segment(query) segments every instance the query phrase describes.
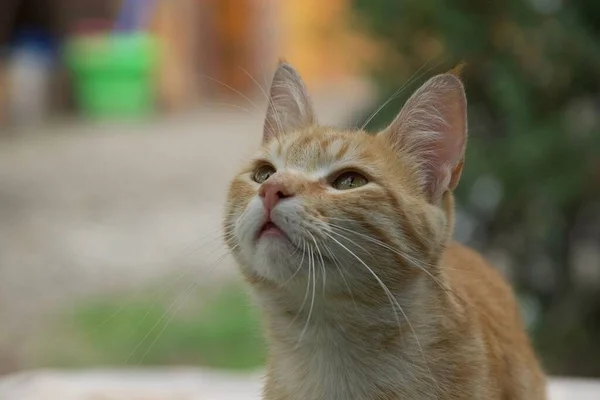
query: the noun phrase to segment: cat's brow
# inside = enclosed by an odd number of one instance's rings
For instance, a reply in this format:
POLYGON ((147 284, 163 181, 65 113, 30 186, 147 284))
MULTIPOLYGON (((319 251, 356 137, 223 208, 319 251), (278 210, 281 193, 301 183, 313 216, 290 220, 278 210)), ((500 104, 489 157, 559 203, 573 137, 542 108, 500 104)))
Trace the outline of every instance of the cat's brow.
POLYGON ((284 155, 286 165, 306 168, 310 170, 330 170, 338 168, 340 164, 346 164, 356 162, 360 159, 360 151, 358 146, 350 140, 332 135, 334 137, 301 137, 296 140, 290 141, 284 155))

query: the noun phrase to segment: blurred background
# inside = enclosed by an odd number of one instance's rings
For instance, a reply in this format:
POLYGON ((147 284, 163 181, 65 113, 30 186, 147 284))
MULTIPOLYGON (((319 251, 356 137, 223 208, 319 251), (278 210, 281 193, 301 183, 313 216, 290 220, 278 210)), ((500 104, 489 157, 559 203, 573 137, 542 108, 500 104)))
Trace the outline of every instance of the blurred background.
POLYGON ((265 363, 265 347, 260 332, 260 322, 219 236, 220 216, 227 183, 246 156, 260 143, 266 91, 279 56, 288 59, 306 79, 322 122, 376 130, 388 124, 412 91, 428 78, 466 61, 463 75, 469 101, 470 134, 466 165, 458 192, 457 239, 482 251, 515 285, 532 338, 549 374, 600 378, 600 164, 600 3, 592 0, 516 0, 501 2, 421 0, 77 0, 3 0, 0 10, 0 375, 42 367, 155 366, 187 365, 252 372, 265 363))

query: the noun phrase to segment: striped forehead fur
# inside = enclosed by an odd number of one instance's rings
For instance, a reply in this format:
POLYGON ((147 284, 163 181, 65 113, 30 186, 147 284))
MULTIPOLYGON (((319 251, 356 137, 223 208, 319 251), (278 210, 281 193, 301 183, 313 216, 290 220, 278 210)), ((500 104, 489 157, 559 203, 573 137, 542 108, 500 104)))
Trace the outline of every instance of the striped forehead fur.
POLYGON ((312 170, 329 168, 359 162, 364 154, 358 143, 349 139, 348 135, 358 135, 362 133, 346 132, 339 132, 332 128, 314 126, 303 131, 288 134, 283 137, 267 143, 264 154, 275 163, 282 167, 300 167, 312 170))

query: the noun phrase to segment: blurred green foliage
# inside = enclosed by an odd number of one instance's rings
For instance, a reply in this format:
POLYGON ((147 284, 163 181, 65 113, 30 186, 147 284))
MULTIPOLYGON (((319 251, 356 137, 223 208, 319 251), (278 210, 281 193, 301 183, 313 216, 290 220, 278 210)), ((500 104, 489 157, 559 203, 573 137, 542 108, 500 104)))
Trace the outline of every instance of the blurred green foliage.
POLYGON ((185 293, 178 293, 174 296, 158 296, 154 293, 134 299, 114 297, 89 301, 79 305, 67 319, 61 322, 59 329, 49 341, 55 341, 56 335, 62 336, 71 345, 46 348, 46 363, 53 365, 79 367, 97 365, 189 365, 242 370, 257 368, 265 364, 266 347, 262 337, 257 311, 250 303, 244 291, 239 286, 230 286, 208 295, 194 295, 187 298, 185 293))
MULTIPOLYGON (((593 226, 599 219, 600 188, 600 1, 524 0, 491 1, 465 0, 354 0, 357 19, 384 47, 383 58, 373 73, 382 93, 381 104, 392 95, 395 99, 369 122, 368 129, 379 129, 391 121, 411 92, 433 74, 446 71, 463 60, 468 64, 463 74, 469 102, 469 140, 465 169, 457 194, 460 210, 476 222, 467 242, 481 250, 500 249, 509 255, 513 280, 521 295, 535 300, 540 308, 533 327, 535 341, 548 370, 553 373, 600 376, 600 348, 594 344, 600 336, 600 295, 597 284, 591 290, 579 287, 573 271, 580 241, 595 241, 600 248, 600 233, 593 226), (490 181, 498 198, 489 200, 490 181), (394 97, 394 91, 403 85, 404 89, 394 97)), ((592 260, 586 268, 600 268, 592 260)))

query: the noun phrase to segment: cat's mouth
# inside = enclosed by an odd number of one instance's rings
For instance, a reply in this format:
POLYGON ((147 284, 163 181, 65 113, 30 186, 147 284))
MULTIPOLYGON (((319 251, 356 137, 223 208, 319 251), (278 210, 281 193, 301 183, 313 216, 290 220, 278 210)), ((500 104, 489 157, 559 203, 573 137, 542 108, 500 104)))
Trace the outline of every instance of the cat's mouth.
POLYGON ((272 221, 268 221, 263 224, 263 225, 259 231, 257 236, 258 238, 269 237, 274 237, 287 238, 286 234, 274 223, 272 221))

